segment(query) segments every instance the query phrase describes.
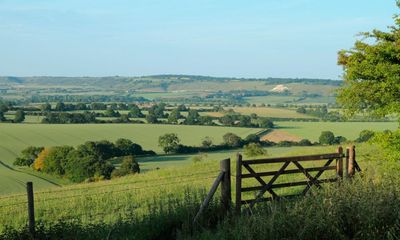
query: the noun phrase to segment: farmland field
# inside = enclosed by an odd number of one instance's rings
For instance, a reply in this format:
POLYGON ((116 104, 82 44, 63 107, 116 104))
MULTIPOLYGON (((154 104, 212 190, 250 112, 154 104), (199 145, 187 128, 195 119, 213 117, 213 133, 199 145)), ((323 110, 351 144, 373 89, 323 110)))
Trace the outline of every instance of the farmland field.
POLYGON ((398 128, 398 122, 295 122, 283 121, 281 122, 276 122, 277 128, 278 128, 287 132, 290 134, 298 136, 301 138, 306 138, 312 141, 317 141, 322 131, 331 131, 337 136, 343 136, 350 140, 355 140, 358 136, 361 131, 365 129, 371 130, 373 131, 394 130, 398 128))
POLYGON ((279 108, 265 107, 235 107, 231 108, 227 107, 226 110, 231 109, 232 109, 236 112, 246 115, 249 115, 253 113, 257 114, 257 115, 262 117, 279 118, 314 118, 311 116, 307 115, 298 113, 294 110, 288 109, 279 108))
MULTIPOLYGON (((138 143, 146 149, 162 152, 158 145, 158 137, 166 133, 177 133, 183 143, 190 145, 200 145, 201 141, 204 137, 209 136, 216 143, 222 142, 222 137, 226 132, 231 132, 243 137, 247 136, 248 134, 257 132, 260 129, 219 127, 193 126, 160 125, 138 124, 89 124, 81 125, 77 124, 71 125, 20 124, 0 124, 0 161, 9 166, 11 166, 15 158, 19 155, 21 150, 28 146, 45 146, 68 145, 76 146, 90 140, 108 140, 113 141, 119 138, 128 138, 138 143)), ((9 169, 4 165, 0 165, 0 181, 10 183, 0 187, 0 193, 4 193, 16 191, 22 191, 24 187, 16 182, 24 182, 29 179, 34 181, 38 187, 47 187, 54 186, 51 179, 46 182, 47 176, 42 179, 9 169)))

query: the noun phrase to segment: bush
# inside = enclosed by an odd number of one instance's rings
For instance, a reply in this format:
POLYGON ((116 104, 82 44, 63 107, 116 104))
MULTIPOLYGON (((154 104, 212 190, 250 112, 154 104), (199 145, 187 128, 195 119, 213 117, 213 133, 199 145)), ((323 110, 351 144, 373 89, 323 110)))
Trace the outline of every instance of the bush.
POLYGON ((331 145, 335 143, 335 137, 333 133, 334 132, 328 131, 325 131, 321 132, 321 134, 319 138, 319 142, 320 144, 331 145))
POLYGON ((223 141, 227 146, 234 147, 240 147, 242 143, 242 139, 238 136, 236 134, 230 133, 226 133, 223 137, 223 141))
POLYGON ((252 157, 262 155, 266 155, 267 151, 261 147, 262 146, 258 143, 250 143, 244 146, 244 155, 249 156, 247 157, 252 157))
POLYGON ((36 158, 37 158, 40 152, 43 151, 44 148, 42 147, 38 147, 30 146, 21 151, 22 156, 17 158, 14 162, 13 164, 17 166, 31 166, 36 158))
POLYGON ((361 142, 366 142, 373 138, 375 134, 375 132, 368 130, 364 130, 360 132, 359 136, 356 140, 356 142, 363 143, 361 142))
POLYGON ((133 156, 125 156, 123 159, 121 166, 119 169, 116 169, 112 172, 111 177, 113 177, 111 178, 124 176, 130 174, 140 173, 140 169, 139 165, 135 160, 133 156))

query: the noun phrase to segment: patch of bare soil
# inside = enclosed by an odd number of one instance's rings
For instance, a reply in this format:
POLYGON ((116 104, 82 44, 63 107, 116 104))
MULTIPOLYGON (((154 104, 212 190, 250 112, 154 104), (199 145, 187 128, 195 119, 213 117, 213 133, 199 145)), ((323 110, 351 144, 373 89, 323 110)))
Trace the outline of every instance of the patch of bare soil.
POLYGON ((272 130, 272 131, 265 135, 261 137, 261 140, 264 141, 269 141, 279 143, 277 142, 286 141, 300 141, 301 139, 301 138, 295 135, 290 134, 287 132, 283 130, 272 130))

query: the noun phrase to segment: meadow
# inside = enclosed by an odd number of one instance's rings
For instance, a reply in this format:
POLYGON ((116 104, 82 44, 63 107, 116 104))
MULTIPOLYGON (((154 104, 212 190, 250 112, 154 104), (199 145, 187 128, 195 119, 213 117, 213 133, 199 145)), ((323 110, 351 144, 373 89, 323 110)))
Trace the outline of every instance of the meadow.
POLYGON ((276 123, 277 129, 285 131, 292 135, 300 136, 298 137, 302 138, 306 138, 312 141, 317 141, 322 131, 331 131, 337 136, 343 136, 350 140, 355 140, 358 136, 361 131, 366 129, 374 131, 395 130, 397 129, 399 125, 398 122, 299 122, 281 121, 276 123))
MULTIPOLYGON (((48 224, 61 219, 76 220, 84 224, 105 222, 109 224, 114 223, 120 218, 126 217, 130 214, 141 217, 149 213, 149 207, 155 199, 168 201, 168 197, 181 199, 189 188, 201 192, 209 188, 219 171, 219 159, 231 158, 232 171, 234 172, 235 155, 238 151, 230 151, 210 154, 200 162, 192 162, 190 154, 183 159, 186 163, 177 165, 171 164, 158 170, 112 180, 93 183, 76 184, 48 189, 40 189, 34 182, 37 219, 48 224)), ((0 219, 0 233, 6 225, 19 229, 26 223, 26 193, 17 194, 0 196, 0 215, 5 217, 0 219)), ((316 147, 268 148, 268 157, 287 156, 335 152, 336 146, 316 147)), ((155 158, 152 163, 149 159, 142 158, 141 162, 156 166, 158 162, 169 161, 160 156, 155 158)), ((232 186, 234 186, 234 180, 232 176, 232 186)), ((280 181, 289 180, 284 177, 280 181)), ((254 184, 254 180, 246 184, 254 184)), ((202 200, 196 198, 197 202, 202 200)))
POLYGON ((20 184, 29 179, 34 181, 38 188, 42 188, 54 186, 55 178, 40 175, 40 177, 30 175, 26 173, 17 171, 10 168, 14 160, 20 154, 21 150, 29 146, 53 146, 68 145, 75 146, 83 143, 87 141, 106 140, 114 141, 119 138, 127 138, 143 146, 143 148, 161 153, 161 149, 158 145, 158 137, 166 133, 177 133, 183 144, 191 145, 200 145, 203 138, 207 136, 211 138, 216 143, 222 142, 222 137, 226 132, 231 132, 243 137, 256 132, 260 129, 242 128, 218 127, 199 126, 167 125, 133 124, 79 124, 63 125, 31 124, 0 124, 0 161, 4 164, 0 164, 0 181, 9 183, 6 185, 1 185, 0 190, 0 194, 13 192, 24 191, 24 186, 20 184))
MULTIPOLYGON (((344 182, 339 189, 336 184, 326 184, 321 191, 314 191, 307 197, 289 202, 277 202, 265 205, 261 204, 256 208, 252 218, 231 216, 224 221, 219 214, 219 190, 197 225, 192 226, 191 222, 200 204, 218 173, 219 162, 211 159, 178 167, 171 166, 167 168, 112 180, 86 184, 80 184, 35 191, 35 211, 38 224, 38 235, 44 237, 71 238, 78 237, 88 239, 126 238, 143 239, 208 239, 212 238, 229 239, 236 237, 243 239, 280 237, 290 239, 294 237, 304 239, 322 238, 333 235, 344 239, 355 234, 359 236, 378 236, 383 233, 393 234, 397 231, 394 224, 396 214, 400 212, 398 207, 387 207, 397 201, 395 185, 387 185, 378 171, 382 166, 376 160, 376 151, 369 145, 357 145, 357 159, 364 172, 362 180, 359 174, 352 183, 344 182), (350 230, 346 230, 350 223, 342 222, 352 216, 354 221, 359 222, 350 230), (280 230, 288 224, 296 225, 296 229, 280 230), (385 218, 385 224, 377 220, 385 218), (380 201, 372 201, 379 196, 380 201), (298 231, 304 225, 304 230, 298 231)), ((27 219, 25 194, 14 194, 0 197, 0 215, 5 217, 0 218, 0 236, 12 239, 16 236, 22 238, 26 237, 24 230, 27 219)), ((270 149, 269 157, 335 152, 336 146, 314 147, 292 148, 282 151, 270 149)), ((297 177, 280 177, 278 183, 297 179, 297 177)), ((280 194, 291 194, 301 189, 286 189, 280 194)), ((234 176, 232 176, 232 190, 235 194, 234 176)), ((234 160, 232 160, 232 171, 235 172, 234 160)), ((254 185, 254 181, 246 184, 244 186, 254 185)))

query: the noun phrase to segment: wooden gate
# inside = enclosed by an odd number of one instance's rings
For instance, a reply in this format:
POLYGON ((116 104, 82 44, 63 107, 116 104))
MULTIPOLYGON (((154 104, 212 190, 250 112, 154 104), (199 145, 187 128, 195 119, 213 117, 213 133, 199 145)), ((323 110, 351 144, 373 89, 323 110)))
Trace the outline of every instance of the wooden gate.
POLYGON ((243 160, 240 154, 237 155, 236 175, 236 212, 240 213, 242 205, 248 205, 250 209, 257 203, 283 198, 301 195, 305 195, 313 186, 321 188, 321 184, 336 182, 343 177, 343 168, 345 168, 345 176, 352 177, 356 170, 361 171, 355 159, 355 147, 351 146, 344 155, 342 147, 338 148, 336 153, 321 154, 315 155, 287 157, 250 160, 243 160), (275 183, 280 176, 288 174, 300 174, 304 174, 306 181, 300 181, 280 183, 275 183), (305 186, 303 190, 293 195, 280 195, 276 193, 275 189, 294 186, 305 186), (255 165, 265 164, 272 165, 270 164, 282 164, 276 171, 256 172, 254 168, 255 165), (251 178, 256 179, 259 186, 250 186, 242 187, 243 179, 248 179, 251 178), (256 192, 255 198, 243 200, 241 194, 247 192, 256 192), (301 164, 311 161, 321 163, 319 167, 305 167, 301 164), (335 171, 334 177, 319 179, 325 171, 335 171), (296 169, 287 169, 290 164, 294 165, 296 169), (268 181, 264 181, 263 177, 271 177, 268 181), (263 197, 267 191, 271 197, 263 197), (346 158, 345 167, 343 167, 343 159, 346 158), (247 173, 243 173, 243 168, 247 170, 247 173), (316 172, 314 176, 311 173, 316 172), (335 161, 334 166, 332 163, 335 161))

